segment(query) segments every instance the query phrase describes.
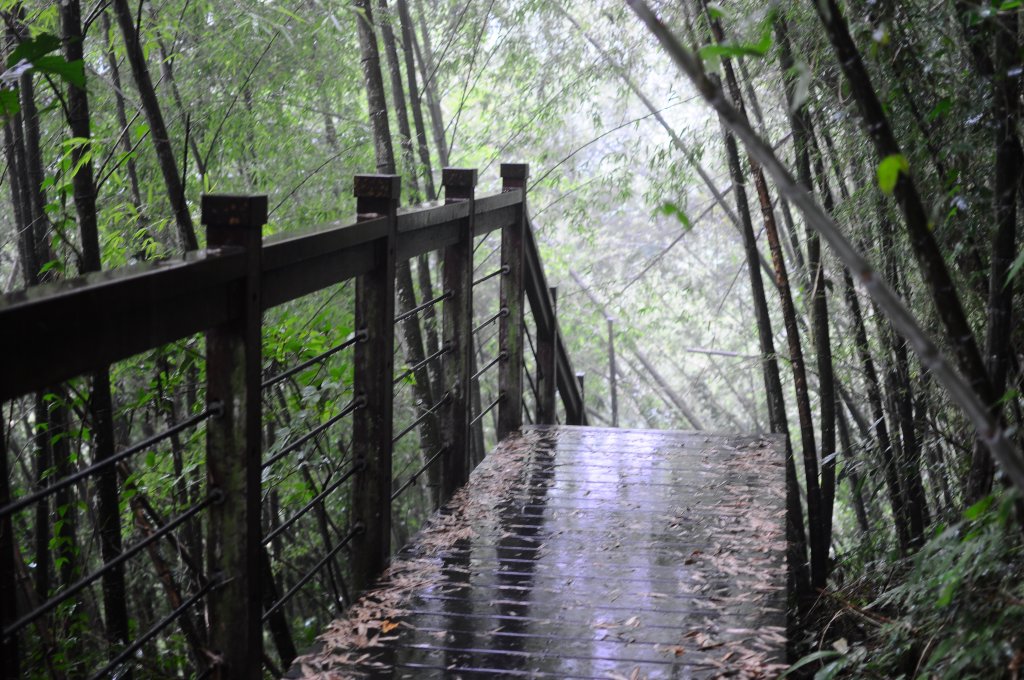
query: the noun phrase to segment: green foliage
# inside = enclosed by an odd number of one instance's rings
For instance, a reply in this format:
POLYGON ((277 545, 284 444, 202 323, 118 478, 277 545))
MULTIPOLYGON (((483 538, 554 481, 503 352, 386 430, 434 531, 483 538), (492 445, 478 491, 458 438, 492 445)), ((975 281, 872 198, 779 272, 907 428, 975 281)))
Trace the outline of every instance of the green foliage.
POLYGON ((34 70, 39 73, 56 76, 61 80, 79 87, 85 87, 85 78, 84 61, 80 60, 69 62, 62 56, 49 54, 60 48, 61 40, 56 36, 46 32, 24 40, 13 49, 6 60, 7 71, 2 74, 4 83, 11 82, 12 89, 0 89, 0 122, 5 122, 8 118, 17 114, 20 110, 18 90, 12 88, 20 76, 27 71, 34 70))
POLYGON ((917 554, 872 575, 847 587, 843 597, 863 602, 858 622, 871 621, 854 642, 836 641, 836 649, 842 651, 841 658, 831 652, 823 656, 805 657, 800 665, 818 664, 817 678, 834 677, 833 671, 845 677, 923 678, 954 679, 983 677, 1010 668, 1024 647, 1024 566, 1021 562, 1024 548, 1014 514, 1015 493, 989 496, 964 510, 962 520, 947 527, 940 524, 917 554))
POLYGON ((909 163, 906 157, 901 154, 894 154, 886 157, 878 164, 876 172, 878 184, 883 193, 887 195, 891 195, 895 189, 900 173, 909 173, 909 163))
POLYGON ((682 208, 675 203, 667 201, 662 203, 655 213, 662 215, 675 217, 686 231, 692 230, 693 226, 690 219, 682 208))
POLYGON ((775 18, 775 11, 769 11, 760 21, 757 27, 756 39, 745 41, 729 41, 702 46, 698 52, 699 56, 706 61, 716 61, 728 58, 754 57, 761 58, 767 55, 773 43, 773 25, 775 18))

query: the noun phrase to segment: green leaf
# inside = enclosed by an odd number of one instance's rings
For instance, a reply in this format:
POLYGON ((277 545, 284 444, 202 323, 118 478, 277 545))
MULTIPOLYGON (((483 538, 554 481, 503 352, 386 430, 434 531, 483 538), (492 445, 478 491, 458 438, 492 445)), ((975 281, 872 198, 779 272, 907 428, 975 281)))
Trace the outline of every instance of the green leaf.
POLYGON ((1011 285, 1012 281, 1024 266, 1024 249, 1018 255, 1012 264, 1007 274, 1005 284, 1004 282, 1004 287, 1011 285))
POLYGON ((6 63, 7 67, 12 67, 23 59, 35 64, 39 58, 56 50, 61 46, 61 41, 59 37, 46 33, 42 33, 32 38, 26 40, 19 44, 9 56, 6 63))
POLYGON ((928 122, 933 122, 948 113, 952 107, 952 101, 948 98, 944 98, 936 104, 931 111, 927 115, 928 122))
POLYGON ((809 664, 816 662, 835 659, 843 655, 839 652, 834 650, 821 650, 803 657, 785 671, 779 678, 785 678, 795 671, 809 664))
POLYGON ((675 203, 666 201, 662 203, 656 211, 656 213, 666 216, 675 216, 683 226, 684 230, 688 231, 692 229, 692 223, 682 208, 675 203))
POLYGON ((938 607, 942 608, 948 606, 951 602, 959 584, 959 579, 955 579, 945 584, 936 603, 938 607))
POLYGON ((6 119, 14 116, 20 111, 20 104, 18 90, 12 90, 2 89, 0 92, 0 119, 6 119))
POLYGON ((727 15, 720 3, 714 2, 709 2, 707 5, 707 9, 712 19, 723 19, 727 17, 727 15))
POLYGON ((831 680, 837 676, 849 663, 849 659, 845 658, 841 658, 833 661, 828 664, 823 668, 817 671, 814 676, 814 680, 831 680))
POLYGON ((155 451, 151 451, 147 452, 146 458, 146 462, 147 466, 151 468, 155 467, 156 463, 156 455, 155 451))
POLYGON ((773 35, 772 31, 774 19, 774 12, 770 12, 761 23, 759 40, 753 43, 738 43, 728 42, 720 44, 707 45, 699 49, 699 56, 705 60, 748 56, 757 57, 764 57, 771 48, 773 41, 773 35))
POLYGON ((40 57, 32 62, 37 70, 41 72, 59 76, 63 80, 80 88, 85 88, 85 79, 84 64, 83 60, 76 60, 72 62, 67 62, 63 57, 54 55, 40 57))
POLYGON ((892 154, 883 159, 879 164, 877 170, 877 178, 880 189, 887 195, 892 195, 900 173, 909 174, 909 164, 905 156, 901 154, 892 154))
POLYGON ((733 44, 707 45, 699 49, 699 54, 702 59, 717 58, 733 58, 746 56, 761 57, 766 55, 771 45, 771 38, 769 34, 767 42, 763 39, 757 43, 749 44, 733 44))
POLYGON ((812 80, 812 72, 809 66, 803 62, 799 62, 790 69, 790 75, 795 78, 793 86, 793 96, 790 111, 794 112, 800 109, 809 97, 810 87, 812 80))
POLYGON ((969 520, 975 520, 984 514, 993 501, 993 496, 990 495, 983 498, 968 508, 964 512, 964 517, 969 520))

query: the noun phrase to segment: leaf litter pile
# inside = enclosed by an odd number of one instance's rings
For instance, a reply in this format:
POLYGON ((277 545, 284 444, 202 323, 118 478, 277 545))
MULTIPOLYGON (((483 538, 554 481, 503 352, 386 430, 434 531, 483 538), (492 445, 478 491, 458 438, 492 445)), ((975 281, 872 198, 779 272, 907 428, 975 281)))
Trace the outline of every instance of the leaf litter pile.
POLYGON ((539 426, 503 442, 474 472, 471 479, 394 560, 376 585, 327 628, 311 651, 295 661, 288 678, 419 677, 656 678, 773 678, 782 671, 785 646, 784 478, 781 441, 774 438, 539 426))

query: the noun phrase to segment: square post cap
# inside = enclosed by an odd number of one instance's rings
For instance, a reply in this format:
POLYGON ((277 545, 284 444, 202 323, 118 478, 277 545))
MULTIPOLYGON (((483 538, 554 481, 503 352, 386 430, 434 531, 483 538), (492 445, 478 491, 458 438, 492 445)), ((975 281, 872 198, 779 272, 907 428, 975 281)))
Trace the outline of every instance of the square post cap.
POLYGON ((524 182, 529 176, 529 163, 502 163, 500 167, 500 175, 503 180, 519 180, 524 182))
POLYGON ((354 176, 353 191, 353 196, 357 198, 365 198, 382 199, 394 201, 399 201, 401 194, 401 176, 392 174, 358 174, 354 176))
POLYGON ((201 198, 201 222, 204 226, 217 228, 222 227, 256 226, 261 227, 266 224, 268 216, 268 199, 266 195, 242 195, 204 194, 201 198))
POLYGON ((529 174, 529 165, 524 163, 503 163, 500 170, 502 179, 502 193, 519 189, 523 190, 525 196, 527 181, 529 174))
POLYGON ((447 167, 442 169, 442 185, 447 188, 471 189, 476 187, 478 179, 478 171, 474 168, 461 168, 447 167))
POLYGON ((473 200, 475 196, 475 188, 477 183, 478 173, 475 168, 443 168, 441 181, 445 191, 445 203, 473 200))

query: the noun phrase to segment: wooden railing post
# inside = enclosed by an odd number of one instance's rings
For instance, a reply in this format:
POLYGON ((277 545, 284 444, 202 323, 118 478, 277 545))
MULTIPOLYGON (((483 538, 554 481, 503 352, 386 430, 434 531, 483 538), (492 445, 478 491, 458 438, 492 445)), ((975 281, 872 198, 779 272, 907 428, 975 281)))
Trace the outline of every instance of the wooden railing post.
POLYGON ((584 389, 585 374, 581 372, 577 372, 570 380, 574 379, 579 393, 580 401, 578 410, 570 408, 568 400, 565 402, 566 406, 566 425, 581 425, 585 424, 585 387, 584 389))
POLYGON ((614 321, 612 317, 607 317, 608 337, 609 374, 611 405, 611 415, 612 427, 619 428, 618 393, 617 370, 614 336, 614 321))
POLYGON ((443 366, 444 383, 448 400, 442 416, 442 438, 445 451, 443 455, 441 501, 446 501, 467 480, 470 464, 470 405, 473 341, 472 335, 473 311, 473 239, 477 169, 443 168, 442 177, 446 203, 469 202, 469 216, 459 225, 459 241, 444 250, 443 289, 448 296, 443 309, 443 337, 449 351, 444 355, 443 366))
POLYGON ((357 200, 357 222, 385 217, 388 221, 388 234, 375 244, 372 271, 356 279, 355 322, 356 330, 364 334, 354 351, 354 380, 355 398, 361 401, 361 407, 354 412, 353 447, 358 471, 354 477, 350 524, 360 533, 353 538, 352 579, 356 593, 365 590, 385 567, 390 556, 392 460, 393 371, 396 261, 395 238, 401 183, 398 175, 355 175, 354 194, 357 200))
POLYGON ((208 596, 210 650, 219 660, 213 669, 214 678, 260 678, 262 671, 261 578, 259 566, 259 552, 262 536, 260 507, 261 489, 261 311, 260 288, 262 228, 267 218, 267 196, 217 196, 202 197, 202 222, 207 228, 208 248, 237 247, 245 252, 245 277, 237 293, 237 315, 232 322, 206 332, 207 402, 216 412, 207 425, 207 486, 215 502, 210 505, 207 559, 210 577, 221 582, 208 596))
POLYGON ((503 267, 507 267, 507 272, 501 279, 500 303, 503 313, 499 327, 499 344, 504 357, 499 365, 499 390, 501 397, 498 416, 497 437, 499 441, 522 426, 523 360, 524 274, 523 240, 527 215, 526 206, 526 188, 529 171, 529 164, 501 164, 502 191, 522 190, 522 200, 518 220, 502 229, 501 255, 503 267))
POLYGON ((546 320, 546 327, 538 326, 537 352, 538 390, 537 419, 538 424, 554 424, 556 420, 556 386, 557 378, 556 347, 557 317, 557 287, 550 287, 549 291, 551 303, 551 317, 546 320))
MULTIPOLYGON (((12 515, 8 514, 0 518, 0 630, 6 628, 17 619, 17 608, 18 594, 12 515)), ((0 633, 0 656, 3 660, 0 669, 0 678, 11 680, 21 677, 19 647, 16 633, 7 638, 0 633)), ((0 418, 0 506, 6 505, 10 500, 10 484, 6 438, 4 430, 5 418, 0 418)))

